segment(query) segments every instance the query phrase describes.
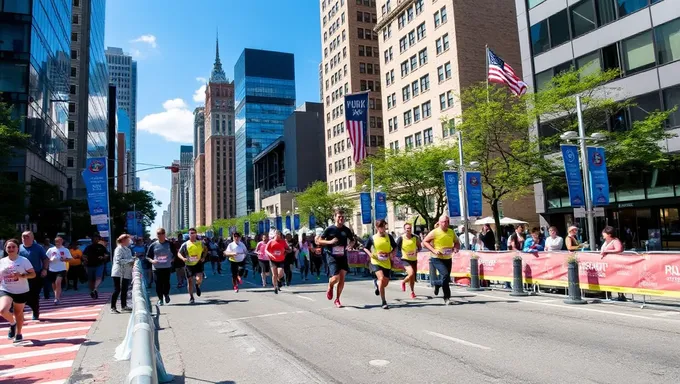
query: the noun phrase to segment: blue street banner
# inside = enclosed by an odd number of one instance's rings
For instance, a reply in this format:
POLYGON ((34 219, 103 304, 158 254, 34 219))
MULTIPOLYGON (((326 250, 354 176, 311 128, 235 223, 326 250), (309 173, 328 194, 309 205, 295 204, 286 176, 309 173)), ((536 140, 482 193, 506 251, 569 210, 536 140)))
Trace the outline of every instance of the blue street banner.
POLYGON ((601 147, 588 147, 587 150, 588 155, 591 193, 594 206, 605 206, 609 204, 609 186, 605 155, 605 150, 601 147))
POLYGON ((144 233, 143 220, 143 216, 142 212, 128 211, 126 215, 127 234, 138 237, 143 237, 144 233))
POLYGON ((291 223, 291 219, 290 215, 286 215, 285 219, 286 227, 287 229, 291 230, 292 228, 291 223))
POLYGON ((362 92, 355 94, 345 95, 344 99, 345 111, 345 122, 349 138, 353 148, 353 160, 358 165, 367 155, 368 136, 369 92, 362 92))
POLYGON ((478 216, 482 216, 482 197, 481 174, 480 172, 466 172, 467 194, 467 199, 468 215, 472 217, 478 216))
POLYGON ((264 233, 269 233, 271 228, 271 222, 269 218, 267 218, 264 222, 264 233))
POLYGON ((585 206, 585 201, 582 177, 580 166, 578 149, 577 145, 563 145, 561 147, 565 171, 566 180, 572 208, 573 207, 581 207, 585 206))
POLYGON ((362 224, 371 224, 372 220, 372 206, 371 197, 369 192, 361 192, 360 195, 361 214, 362 218, 362 224))
POLYGON ((86 161, 86 166, 82 173, 83 180, 86 188, 88 205, 90 213, 92 225, 109 225, 109 204, 108 181, 108 171, 106 158, 100 156, 96 158, 88 158, 86 161))
POLYGON ((379 220, 387 220, 387 211, 386 192, 375 192, 375 217, 376 221, 379 220))
POLYGON ((459 174, 455 171, 443 171, 444 179, 448 204, 448 214, 450 218, 455 217, 461 216, 460 207, 459 184, 459 174))
POLYGON ((276 226, 275 226, 277 230, 283 231, 283 221, 281 216, 277 216, 276 219, 276 226))
POLYGON ((258 222, 258 234, 263 234, 265 231, 265 227, 263 219, 258 222))
POLYGON ((298 214, 294 214, 293 222, 294 228, 296 231, 300 229, 300 215, 298 214))
POLYGON ((249 221, 245 221, 244 224, 244 231, 243 235, 245 236, 249 236, 250 228, 250 223, 249 221))
POLYGON ((316 220, 314 215, 312 214, 309 215, 308 225, 310 229, 314 229, 316 226, 316 220))
POLYGON ((97 231, 102 238, 106 240, 108 240, 108 239, 110 236, 109 224, 108 223, 106 224, 100 224, 96 225, 97 229, 97 231))

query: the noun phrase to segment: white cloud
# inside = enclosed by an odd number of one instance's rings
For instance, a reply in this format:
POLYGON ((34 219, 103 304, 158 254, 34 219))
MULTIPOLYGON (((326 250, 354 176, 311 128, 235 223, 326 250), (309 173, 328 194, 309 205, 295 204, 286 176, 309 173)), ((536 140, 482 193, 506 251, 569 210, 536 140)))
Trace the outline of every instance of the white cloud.
POLYGON ((196 80, 197 81, 200 83, 204 84, 207 83, 208 80, 206 78, 202 77, 197 77, 196 80))
POLYGON ((152 182, 148 180, 140 180, 140 185, 141 189, 149 191, 153 193, 155 199, 161 201, 162 203, 161 207, 155 207, 156 217, 151 229, 152 232, 157 228, 162 227, 162 215, 163 211, 167 206, 170 201, 170 192, 169 188, 159 185, 157 185, 152 182))
POLYGON ((151 48, 157 48, 157 40, 155 36, 150 34, 146 34, 132 40, 131 43, 145 43, 151 46, 151 48))
POLYGON ((183 143, 191 143, 193 140, 193 125, 194 119, 193 112, 188 109, 188 104, 179 98, 168 100, 163 103, 163 112, 156 113, 147 115, 139 121, 138 128, 149 133, 162 136, 168 141, 183 143))
POLYGON ((130 52, 131 56, 135 59, 140 59, 144 57, 143 53, 138 49, 134 49, 133 47, 130 52))
POLYGON ((206 85, 204 84, 200 86, 200 88, 195 91, 193 96, 193 100, 197 103, 205 103, 205 99, 206 85))

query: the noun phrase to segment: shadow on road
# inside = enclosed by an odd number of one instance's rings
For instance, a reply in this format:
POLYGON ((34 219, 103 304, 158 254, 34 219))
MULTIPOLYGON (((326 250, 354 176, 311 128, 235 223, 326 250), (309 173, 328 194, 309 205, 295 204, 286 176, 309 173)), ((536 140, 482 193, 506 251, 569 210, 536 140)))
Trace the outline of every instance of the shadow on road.
POLYGON ((187 380, 187 379, 193 382, 203 383, 210 384, 236 384, 236 382, 234 381, 229 380, 216 382, 193 377, 183 376, 175 376, 172 382, 169 383, 174 384, 184 384, 187 380))
POLYGON ((212 299, 208 299, 203 301, 197 301, 193 304, 188 302, 171 304, 174 306, 192 306, 215 305, 223 305, 236 302, 239 303, 248 302, 248 300, 242 300, 236 299, 232 300, 212 299))

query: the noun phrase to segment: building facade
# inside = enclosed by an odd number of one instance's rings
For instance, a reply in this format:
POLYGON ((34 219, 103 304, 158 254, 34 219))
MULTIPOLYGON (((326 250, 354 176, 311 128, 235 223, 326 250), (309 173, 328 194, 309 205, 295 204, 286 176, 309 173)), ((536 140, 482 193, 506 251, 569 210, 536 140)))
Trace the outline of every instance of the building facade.
POLYGON ((236 159, 235 163, 236 207, 235 216, 244 216, 255 209, 255 204, 252 159, 283 134, 283 123, 295 108, 295 84, 294 55, 287 53, 250 49, 245 49, 234 67, 235 81, 235 103, 236 125, 235 129, 236 159))
MULTIPOLYGON (((182 229, 181 225, 180 214, 180 203, 181 199, 180 186, 180 181, 179 172, 175 173, 171 173, 171 183, 170 198, 171 200, 169 205, 170 221, 170 233, 173 234, 182 229)), ((180 160, 173 160, 172 166, 180 167, 180 160)))
POLYGON ((219 42, 217 42, 215 63, 206 89, 205 110, 204 115, 205 121, 204 136, 205 134, 204 178, 205 220, 206 225, 211 225, 216 219, 235 217, 235 186, 234 179, 235 155, 234 132, 234 83, 228 80, 222 66, 219 55, 219 42))
POLYGON ((117 192, 121 193, 125 193, 125 183, 126 177, 125 173, 127 168, 126 163, 126 137, 124 133, 118 132, 116 135, 116 148, 115 171, 115 177, 116 183, 115 188, 117 192))
POLYGON ((169 231, 170 227, 170 215, 167 209, 162 212, 162 223, 161 221, 162 228, 166 229, 166 232, 169 231))
POLYGON ((190 211, 189 202, 189 197, 192 172, 190 171, 193 167, 193 147, 186 145, 180 145, 180 159, 179 182, 178 190, 180 195, 179 206, 179 221, 181 228, 189 228, 190 226, 189 209, 190 211))
POLYGON ((131 168, 131 141, 130 120, 126 112, 122 108, 118 108, 116 112, 116 134, 120 137, 122 136, 123 140, 118 140, 116 152, 117 156, 116 160, 117 168, 116 172, 117 178, 116 189, 120 192, 124 193, 129 191, 128 172, 131 168))
POLYGON ((137 64, 130 55, 125 54, 121 48, 107 47, 105 54, 109 70, 109 81, 116 86, 118 107, 123 109, 127 114, 130 120, 130 134, 129 138, 131 150, 130 151, 130 168, 128 169, 126 191, 135 190, 137 186, 136 177, 136 141, 137 119, 136 111, 137 103, 137 64))
POLYGON ((32 1, 5 1, 0 8, 0 29, 2 33, 0 40, 0 99, 13 107, 12 116, 20 121, 20 130, 30 135, 28 148, 16 151, 9 164, 3 171, 6 177, 13 181, 28 182, 40 180, 51 184, 58 188, 61 199, 66 197, 68 188, 66 172, 69 165, 67 148, 69 104, 69 82, 72 4, 70 0, 36 0, 32 1), (31 37, 42 36, 39 40, 31 37))
POLYGON ((194 226, 202 226, 206 225, 205 218, 205 160, 205 107, 199 107, 194 110, 194 153, 192 174, 194 182, 190 198, 193 206, 191 210, 191 214, 193 218, 192 222, 194 226))
MULTIPOLYGON (((605 85, 607 96, 619 100, 632 99, 637 105, 618 112, 601 128, 608 130, 626 130, 634 122, 645 118, 649 112, 657 110, 670 110, 680 103, 680 0, 640 0, 636 1, 592 0, 571 1, 559 0, 516 0, 518 26, 524 81, 532 88, 540 90, 556 74, 571 67, 588 71, 616 69, 620 72, 619 78, 605 85)), ((615 227, 626 248, 644 248, 644 242, 650 239, 650 234, 660 233, 662 248, 680 248, 680 181, 677 170, 662 171, 649 168, 633 174, 610 174, 610 204, 605 208, 604 216, 596 218, 596 232, 608 225, 615 227)), ((570 225, 585 224, 574 216, 566 188, 548 188, 539 183, 536 187, 536 210, 546 222, 563 230, 570 225)), ((668 121, 668 129, 675 134, 680 133, 680 112, 676 111, 668 121)), ((670 152, 680 151, 680 138, 676 137, 661 145, 670 152)), ((550 135, 546 122, 539 122, 533 134, 541 136, 550 135)))

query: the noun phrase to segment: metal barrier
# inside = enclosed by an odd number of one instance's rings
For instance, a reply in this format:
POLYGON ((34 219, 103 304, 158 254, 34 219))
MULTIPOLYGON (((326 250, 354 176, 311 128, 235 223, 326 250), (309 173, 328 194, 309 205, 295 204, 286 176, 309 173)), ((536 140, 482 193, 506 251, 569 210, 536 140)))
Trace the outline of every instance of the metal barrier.
POLYGON ((130 366, 126 384, 151 384, 166 383, 173 380, 173 376, 168 374, 165 370, 161 356, 156 344, 156 327, 152 313, 152 309, 142 273, 141 261, 137 260, 134 266, 132 284, 132 297, 133 309, 128 324, 126 337, 116 349, 115 358, 119 360, 130 360, 130 366))

